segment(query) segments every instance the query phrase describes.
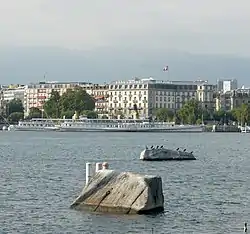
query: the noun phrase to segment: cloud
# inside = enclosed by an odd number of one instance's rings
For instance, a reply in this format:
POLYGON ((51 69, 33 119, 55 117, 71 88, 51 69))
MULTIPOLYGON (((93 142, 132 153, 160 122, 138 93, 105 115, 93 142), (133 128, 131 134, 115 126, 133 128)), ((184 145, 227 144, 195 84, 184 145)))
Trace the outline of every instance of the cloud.
POLYGON ((202 0, 128 0, 124 1, 118 0, 70 0, 9 0, 2 3, 0 9, 0 44, 5 45, 33 45, 60 46, 70 48, 88 49, 103 46, 122 45, 156 47, 179 48, 191 51, 200 52, 223 52, 246 54, 250 54, 247 43, 250 39, 250 33, 248 29, 248 24, 250 21, 250 4, 249 0, 234 1, 235 0, 212 0, 208 1, 202 0))

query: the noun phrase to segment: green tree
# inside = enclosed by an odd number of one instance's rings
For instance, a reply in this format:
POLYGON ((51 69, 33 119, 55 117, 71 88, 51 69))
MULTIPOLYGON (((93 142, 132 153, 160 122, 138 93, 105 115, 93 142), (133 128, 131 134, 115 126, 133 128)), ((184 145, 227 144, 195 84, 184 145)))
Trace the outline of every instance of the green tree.
POLYGON ((8 117, 8 121, 11 123, 16 123, 22 119, 24 118, 24 113, 22 112, 12 112, 8 117))
POLYGON ((232 115, 235 120, 239 123, 243 120, 240 118, 242 117, 241 110, 240 108, 234 108, 231 112, 232 115))
POLYGON ((164 122, 166 122, 173 121, 174 117, 174 113, 173 111, 166 108, 160 108, 156 110, 156 116, 157 120, 164 122))
POLYGON ((102 119, 108 119, 108 116, 106 115, 102 115, 102 119))
POLYGON ((90 119, 94 119, 98 118, 98 114, 94 111, 88 110, 84 111, 83 110, 82 114, 88 116, 86 117, 90 119))
POLYGON ((72 118, 75 113, 75 111, 69 110, 67 111, 65 111, 61 112, 61 118, 70 119, 72 118))
POLYGON ((6 108, 7 116, 8 116, 13 113, 17 112, 24 113, 24 108, 21 100, 19 99, 15 99, 11 100, 11 101, 7 103, 6 108))
POLYGON ((177 113, 178 116, 182 123, 184 124, 188 123, 189 124, 195 124, 198 119, 202 119, 202 110, 198 101, 193 99, 188 101, 187 101, 177 113))
POLYGON ((48 101, 45 102, 44 107, 45 114, 52 118, 59 118, 60 114, 60 97, 61 99, 59 92, 53 90, 51 93, 51 95, 48 101))
POLYGON ((82 111, 89 110, 94 110, 95 106, 95 102, 93 98, 84 90, 81 88, 79 87, 74 90, 69 89, 61 96, 60 101, 60 105, 61 111, 66 111, 70 110, 73 111, 77 111, 78 113, 82 113, 82 111))
POLYGON ((202 116, 200 117, 203 117, 203 120, 211 120, 211 119, 213 115, 214 114, 210 111, 209 111, 205 108, 203 108, 202 111, 202 116))
POLYGON ((232 112, 234 116, 240 124, 244 125, 248 123, 249 123, 250 119, 250 106, 247 104, 243 104, 238 108, 234 109, 232 112))
POLYGON ((221 109, 222 110, 215 111, 214 114, 214 120, 219 121, 223 121, 224 117, 225 117, 226 111, 225 111, 221 109))
POLYGON ((242 118, 243 123, 241 124, 245 124, 249 123, 250 111, 250 106, 247 104, 242 104, 241 108, 242 118))
MULTIPOLYGON (((81 114, 85 111, 93 111, 95 107, 95 100, 84 90, 80 87, 78 87, 74 89, 68 89, 61 97, 58 92, 54 91, 52 91, 51 96, 49 100, 45 102, 44 107, 44 109, 47 115, 54 118, 59 118, 59 117, 63 118, 65 115, 65 118, 71 118, 75 113, 76 110, 77 114, 81 114)), ((93 117, 93 112, 92 115, 93 117)))
POLYGON ((42 112, 39 108, 33 107, 32 106, 29 110, 29 112, 28 119, 37 118, 41 118, 42 116, 42 112))
POLYGON ((233 121, 237 121, 237 117, 236 119, 234 115, 234 110, 230 110, 232 111, 228 111, 226 114, 226 116, 229 120, 233 121))
POLYGON ((76 109, 76 106, 75 93, 72 89, 68 89, 60 98, 59 104, 60 106, 60 110, 63 112, 70 111, 74 111, 75 113, 76 109))
POLYGON ((188 114, 188 110, 185 106, 185 109, 183 106, 180 110, 179 109, 177 113, 179 120, 180 118, 181 123, 183 123, 183 124, 188 122, 187 117, 188 119, 189 112, 188 114))

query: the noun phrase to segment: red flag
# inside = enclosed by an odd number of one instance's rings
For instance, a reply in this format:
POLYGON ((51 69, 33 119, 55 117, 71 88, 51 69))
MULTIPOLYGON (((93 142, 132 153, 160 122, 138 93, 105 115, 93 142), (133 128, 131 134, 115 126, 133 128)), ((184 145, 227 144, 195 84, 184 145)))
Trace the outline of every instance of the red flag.
POLYGON ((165 66, 163 69, 163 71, 168 71, 168 66, 165 66))

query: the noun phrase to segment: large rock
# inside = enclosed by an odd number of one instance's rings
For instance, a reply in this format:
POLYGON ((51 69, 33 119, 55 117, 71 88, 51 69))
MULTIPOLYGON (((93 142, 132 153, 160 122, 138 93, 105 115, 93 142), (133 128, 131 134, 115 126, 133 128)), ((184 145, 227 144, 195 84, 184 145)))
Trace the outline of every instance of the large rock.
POLYGON ((140 157, 141 160, 153 161, 172 160, 196 160, 196 159, 193 154, 193 152, 189 152, 177 150, 172 150, 164 148, 152 148, 148 149, 148 148, 141 152, 140 157))
POLYGON ((162 189, 162 181, 161 177, 155 176, 145 176, 128 172, 124 172, 120 173, 112 170, 101 170, 96 173, 85 187, 79 197, 75 200, 71 206, 71 208, 82 209, 89 209, 90 211, 105 212, 110 212, 128 214, 135 213, 142 214, 154 212, 159 212, 164 210, 164 199, 162 189))

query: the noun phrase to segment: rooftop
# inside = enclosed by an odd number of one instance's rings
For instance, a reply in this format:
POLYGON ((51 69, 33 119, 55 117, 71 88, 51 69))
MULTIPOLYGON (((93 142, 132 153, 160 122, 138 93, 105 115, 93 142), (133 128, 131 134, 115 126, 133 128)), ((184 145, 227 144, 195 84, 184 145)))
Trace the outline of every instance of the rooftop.
POLYGON ((176 81, 164 80, 157 80, 151 77, 147 78, 141 78, 141 79, 136 77, 136 78, 130 80, 126 80, 114 81, 109 84, 114 85, 131 84, 145 84, 149 83, 156 84, 171 84, 188 85, 198 85, 209 84, 207 80, 203 80, 187 81, 182 81, 174 80, 176 81))

